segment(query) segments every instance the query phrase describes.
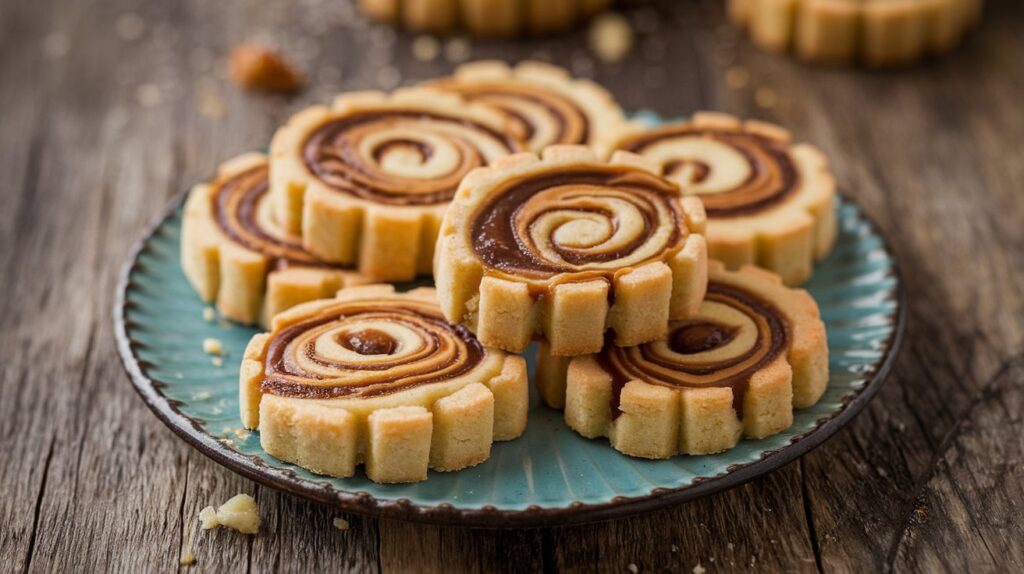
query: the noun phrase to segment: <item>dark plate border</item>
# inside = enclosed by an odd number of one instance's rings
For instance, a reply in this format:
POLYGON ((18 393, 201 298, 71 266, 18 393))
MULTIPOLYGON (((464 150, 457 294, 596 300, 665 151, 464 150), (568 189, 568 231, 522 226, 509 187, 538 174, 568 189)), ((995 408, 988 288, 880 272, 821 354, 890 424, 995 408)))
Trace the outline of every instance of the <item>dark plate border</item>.
POLYGON ((559 508, 530 507, 516 511, 487 506, 477 509, 460 509, 450 505, 420 506, 407 499, 381 500, 366 492, 352 492, 298 478, 289 472, 269 467, 258 460, 233 450, 219 440, 207 434, 159 391, 160 383, 149 378, 134 351, 135 343, 129 337, 125 313, 131 276, 149 240, 183 203, 187 193, 181 193, 169 202, 133 246, 122 268, 116 290, 113 318, 117 350, 124 369, 141 398, 163 423, 196 449, 219 464, 253 481, 298 496, 333 506, 345 511, 367 516, 473 528, 527 528, 568 525, 603 521, 636 515, 683 503, 738 486, 784 466, 816 448, 849 423, 877 393, 890 374, 904 339, 907 317, 906 294, 899 264, 887 238, 854 199, 843 193, 843 198, 856 206, 860 215, 880 239, 892 262, 892 273, 896 280, 896 310, 894 314, 894 331, 887 344, 884 355, 862 389, 846 399, 842 407, 831 415, 819 420, 816 427, 794 438, 784 447, 767 451, 756 461, 732 466, 722 475, 698 478, 692 485, 669 489, 658 488, 640 497, 617 497, 608 503, 596 504, 575 503, 559 508))

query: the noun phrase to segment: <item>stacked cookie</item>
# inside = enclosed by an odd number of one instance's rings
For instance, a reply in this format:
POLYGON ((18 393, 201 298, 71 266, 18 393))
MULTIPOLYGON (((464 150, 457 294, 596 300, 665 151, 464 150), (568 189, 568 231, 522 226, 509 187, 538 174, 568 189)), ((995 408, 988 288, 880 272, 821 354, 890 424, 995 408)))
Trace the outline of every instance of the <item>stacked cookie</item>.
POLYGON ((928 55, 947 52, 953 49, 980 18, 984 0, 728 0, 729 18, 738 26, 747 29, 753 42, 766 49, 778 52, 792 51, 800 58, 814 62, 848 64, 858 61, 873 67, 904 65, 912 63, 928 55))
POLYGON ((439 34, 450 34, 462 30, 479 37, 512 37, 552 33, 567 29, 584 20, 608 8, 613 4, 613 0, 359 0, 358 5, 369 16, 379 21, 401 26, 409 30, 439 34))
POLYGON ((766 437, 791 426, 794 408, 810 406, 822 395, 828 378, 826 334, 813 299, 794 286, 809 278, 814 262, 827 254, 835 238, 834 183, 823 155, 775 126, 707 113, 653 130, 628 123, 607 90, 549 65, 484 62, 467 65, 451 77, 392 94, 354 93, 297 114, 274 135, 269 158, 251 154, 226 163, 212 182, 195 187, 185 207, 182 266, 199 294, 232 320, 266 325, 270 332, 254 336, 246 351, 240 377, 242 419, 270 454, 319 473, 345 477, 362 464, 370 478, 381 483, 425 480, 428 470, 459 470, 487 459, 494 440, 514 440, 527 425, 528 381, 524 352, 537 341, 536 384, 545 404, 565 411, 566 424, 585 437, 606 436, 621 453, 650 458, 721 452, 741 439, 766 437), (390 284, 430 275, 436 286, 398 294, 390 284))

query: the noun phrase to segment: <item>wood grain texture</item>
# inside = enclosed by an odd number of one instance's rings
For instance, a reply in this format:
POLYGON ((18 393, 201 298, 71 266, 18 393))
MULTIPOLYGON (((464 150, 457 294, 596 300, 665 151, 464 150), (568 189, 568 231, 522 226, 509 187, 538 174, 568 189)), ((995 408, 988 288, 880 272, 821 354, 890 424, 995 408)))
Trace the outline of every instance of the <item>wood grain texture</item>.
POLYGON ((504 532, 431 527, 349 516, 350 530, 334 529, 336 511, 255 485, 207 460, 175 438, 134 395, 115 356, 109 313, 118 267, 138 233, 164 202, 238 152, 265 147, 276 125, 293 112, 342 90, 391 87, 451 71, 449 60, 419 61, 412 57, 412 37, 363 23, 346 0, 78 0, 0 1, 0 354, 0 484, 0 571, 175 571, 182 551, 195 553, 195 571, 629 571, 750 571, 1017 571, 1024 568, 1024 394, 1024 118, 1020 103, 1024 88, 1024 6, 1011 0, 989 2, 986 25, 957 54, 912 70, 882 74, 815 68, 760 53, 722 25, 719 0, 668 1, 630 13, 639 37, 629 61, 599 65, 585 47, 585 32, 522 44, 474 44, 472 56, 550 59, 604 83, 631 109, 650 108, 671 117, 707 107, 782 123, 831 154, 840 183, 881 225, 902 262, 910 303, 910 330, 893 378, 855 423, 808 457, 758 481, 678 508, 615 522, 574 527, 504 532), (276 43, 306 71, 312 88, 292 99, 242 94, 223 77, 223 57, 234 43, 249 39, 276 43), (239 491, 255 495, 266 523, 257 537, 199 530, 196 517, 202 506, 222 502, 239 491))

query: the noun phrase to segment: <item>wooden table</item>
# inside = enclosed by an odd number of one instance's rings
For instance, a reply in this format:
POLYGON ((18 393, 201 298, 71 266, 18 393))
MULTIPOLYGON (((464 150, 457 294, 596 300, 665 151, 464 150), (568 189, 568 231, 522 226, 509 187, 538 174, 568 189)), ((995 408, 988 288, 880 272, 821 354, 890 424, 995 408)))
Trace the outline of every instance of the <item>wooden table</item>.
POLYGON ((691 504, 631 519, 579 527, 501 532, 432 527, 352 516, 348 532, 331 527, 336 511, 252 484, 206 459, 165 429, 133 392, 115 355, 110 313, 116 273, 134 238, 167 199, 211 174, 218 162, 236 153, 265 146, 275 127, 293 112, 341 90, 386 87, 447 72, 453 65, 444 58, 423 62, 412 57, 413 38, 354 20, 348 0, 77 0, 4 0, 0 2, 0 376, 0 571, 175 571, 182 547, 193 545, 200 571, 296 570, 630 570, 721 571, 1021 570, 1024 566, 1024 36, 1024 8, 1019 2, 990 0, 986 24, 959 53, 907 72, 873 73, 812 68, 760 53, 724 26, 718 0, 670 2, 632 14, 640 36, 632 57, 620 65, 595 65, 582 34, 530 43, 473 45, 472 57, 546 58, 602 80, 631 109, 648 107, 672 116, 708 107, 779 122, 831 154, 840 183, 880 223, 902 262, 910 303, 910 332, 891 381, 851 427, 808 456, 760 480, 691 504), (224 79, 223 56, 234 43, 253 38, 274 41, 309 73, 313 88, 292 99, 243 94, 224 79), (239 492, 256 495, 266 523, 260 536, 198 531, 197 511, 239 492))

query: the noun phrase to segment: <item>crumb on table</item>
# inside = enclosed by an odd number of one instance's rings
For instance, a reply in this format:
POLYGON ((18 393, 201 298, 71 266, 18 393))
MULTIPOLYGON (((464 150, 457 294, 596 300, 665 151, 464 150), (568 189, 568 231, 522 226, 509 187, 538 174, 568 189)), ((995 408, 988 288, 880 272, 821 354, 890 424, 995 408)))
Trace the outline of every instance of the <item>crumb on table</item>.
POLYGON ((246 494, 238 494, 227 501, 215 510, 213 506, 209 506, 201 510, 199 516, 202 529, 207 530, 223 526, 245 534, 254 534, 258 533, 261 522, 256 501, 250 496, 246 494))
POLYGON ((180 564, 184 566, 188 566, 196 564, 196 558, 191 550, 185 550, 181 555, 180 560, 180 564))
POLYGON ((607 63, 614 63, 623 60, 632 49, 634 42, 634 33, 629 21, 623 16, 615 12, 607 12, 593 20, 589 32, 589 42, 591 50, 596 54, 599 59, 607 63))

